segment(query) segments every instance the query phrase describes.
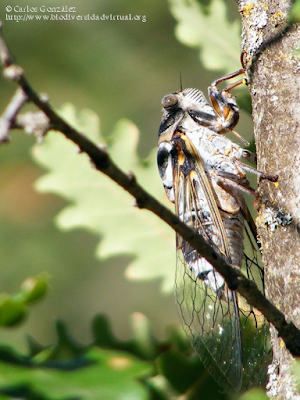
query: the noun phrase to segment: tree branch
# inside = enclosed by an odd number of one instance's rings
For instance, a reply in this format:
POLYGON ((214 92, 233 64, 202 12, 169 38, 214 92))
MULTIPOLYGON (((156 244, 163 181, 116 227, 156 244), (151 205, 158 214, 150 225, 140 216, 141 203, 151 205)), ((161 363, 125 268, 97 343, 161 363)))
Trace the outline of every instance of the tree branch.
MULTIPOLYGON (((200 236, 187 226, 174 214, 162 205, 138 184, 133 174, 125 173, 117 167, 104 149, 99 147, 63 120, 53 109, 47 100, 42 96, 37 94, 26 79, 22 68, 15 63, 2 34, 2 26, 0 22, 0 59, 4 67, 4 76, 18 84, 27 100, 35 104, 47 117, 49 124, 44 130, 53 129, 60 132, 79 147, 80 151, 87 154, 97 170, 101 171, 134 197, 139 208, 147 209, 163 220, 185 240, 191 244, 202 256, 206 258, 225 279, 230 289, 235 290, 241 295, 253 306, 263 313, 267 320, 275 326, 290 352, 294 355, 300 355, 300 331, 291 323, 286 321, 284 314, 275 307, 259 290, 253 281, 247 279, 239 269, 231 266, 200 236)), ((20 107, 14 107, 14 111, 9 119, 9 126, 13 126, 14 120, 20 107)), ((9 103, 17 104, 14 100, 9 103)))
POLYGON ((18 113, 27 100, 27 96, 21 88, 16 90, 15 94, 6 108, 3 113, 0 120, 0 143, 8 141, 8 137, 10 129, 12 129, 13 125, 18 113))

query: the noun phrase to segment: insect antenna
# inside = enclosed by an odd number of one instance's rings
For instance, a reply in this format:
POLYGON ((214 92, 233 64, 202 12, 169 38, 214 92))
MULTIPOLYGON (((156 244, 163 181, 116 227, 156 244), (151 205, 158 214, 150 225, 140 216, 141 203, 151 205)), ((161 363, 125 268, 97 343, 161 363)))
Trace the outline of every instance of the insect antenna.
POLYGON ((181 70, 180 72, 180 89, 181 93, 183 90, 182 77, 181 70))

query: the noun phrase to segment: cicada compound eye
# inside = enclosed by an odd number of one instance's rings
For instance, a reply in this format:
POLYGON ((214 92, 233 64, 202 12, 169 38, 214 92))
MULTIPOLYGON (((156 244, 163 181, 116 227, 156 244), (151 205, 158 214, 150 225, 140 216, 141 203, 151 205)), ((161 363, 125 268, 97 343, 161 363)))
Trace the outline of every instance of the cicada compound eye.
POLYGON ((169 95, 164 96, 162 100, 162 104, 163 108, 167 109, 176 106, 178 104, 178 100, 177 96, 173 94, 169 94, 169 95))

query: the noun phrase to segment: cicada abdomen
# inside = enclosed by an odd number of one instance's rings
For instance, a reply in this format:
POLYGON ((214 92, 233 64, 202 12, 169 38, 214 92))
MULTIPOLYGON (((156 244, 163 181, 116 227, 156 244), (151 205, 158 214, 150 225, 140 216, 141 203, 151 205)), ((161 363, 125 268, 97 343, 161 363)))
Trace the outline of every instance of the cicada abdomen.
MULTIPOLYGON (((175 205, 176 212, 180 219, 195 230, 231 264, 240 268, 263 289, 263 275, 257 259, 255 246, 251 241, 244 249, 244 219, 250 219, 250 215, 242 195, 242 190, 252 192, 240 159, 250 154, 221 134, 226 132, 236 124, 238 119, 238 109, 234 100, 227 91, 223 96, 212 84, 214 100, 218 105, 218 109, 210 107, 202 92, 196 89, 187 89, 165 96, 162 101, 164 112, 159 133, 158 163, 160 175, 168 197, 175 205)), ((179 236, 177 236, 177 262, 175 287, 177 306, 183 327, 192 345, 208 370, 227 391, 237 392, 242 387, 252 385, 263 379, 263 362, 266 351, 267 326, 262 315, 247 304, 228 288, 223 278, 208 261, 179 236)), ((250 233, 248 229, 246 239, 250 239, 250 233)))

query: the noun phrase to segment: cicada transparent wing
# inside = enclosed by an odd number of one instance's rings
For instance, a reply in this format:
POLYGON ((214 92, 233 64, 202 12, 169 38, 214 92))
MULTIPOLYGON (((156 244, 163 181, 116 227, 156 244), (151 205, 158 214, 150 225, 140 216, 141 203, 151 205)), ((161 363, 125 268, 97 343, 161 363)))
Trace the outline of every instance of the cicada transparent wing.
POLYGON ((176 281, 176 301, 180 317, 182 321, 182 325, 194 349, 209 372, 221 386, 231 393, 239 390, 241 386, 242 376, 242 360, 241 337, 237 304, 234 293, 231 300, 220 300, 214 291, 209 288, 201 279, 196 278, 187 265, 181 250, 178 250, 177 258, 176 281))
MULTIPOLYGON (((242 298, 238 299, 236 293, 229 290, 220 274, 186 242, 177 235, 177 261, 175 289, 177 306, 183 327, 193 347, 212 376, 229 392, 236 392, 240 390, 242 385, 246 387, 252 386, 264 380, 262 360, 266 353, 266 340, 267 328, 263 316, 246 303, 242 298)), ((174 135, 173 142, 178 152, 174 160, 175 204, 176 212, 182 221, 190 226, 215 247, 230 263, 234 257, 233 251, 237 253, 248 277, 262 286, 262 271, 259 266, 253 243, 249 243, 248 253, 252 253, 252 258, 240 252, 243 247, 243 218, 241 214, 231 215, 224 213, 218 208, 212 188, 204 169, 201 160, 195 150, 193 145, 185 135, 174 135), (231 249, 235 240, 239 249, 231 249)))
MULTIPOLYGON (((267 368, 270 363, 272 358, 269 329, 269 324, 261 313, 248 304, 242 297, 239 297, 238 305, 239 309, 242 338, 243 372, 243 387, 248 388, 254 386, 260 386, 265 387, 267 379, 267 368)), ((247 226, 245 226, 244 245, 244 256, 242 266, 242 270, 246 277, 254 281, 263 294, 264 292, 264 273, 261 261, 260 253, 256 243, 247 226)))
MULTIPOLYGON (((242 376, 242 360, 241 335, 238 306, 235 293, 230 291, 225 284, 223 279, 204 258, 199 255, 189 244, 177 236, 177 263, 175 289, 176 293, 176 301, 183 327, 192 345, 208 370, 222 386, 229 390, 240 388, 242 376)), ((175 207, 180 219, 189 225, 208 241, 229 260, 230 257, 225 229, 209 183, 200 160, 193 150, 187 138, 182 136, 177 141, 178 156, 174 166, 175 188, 175 207)))

